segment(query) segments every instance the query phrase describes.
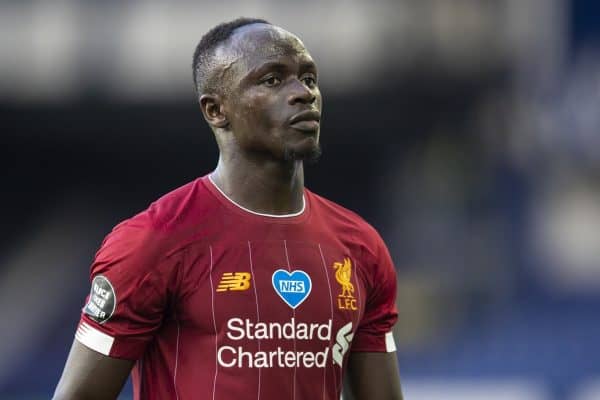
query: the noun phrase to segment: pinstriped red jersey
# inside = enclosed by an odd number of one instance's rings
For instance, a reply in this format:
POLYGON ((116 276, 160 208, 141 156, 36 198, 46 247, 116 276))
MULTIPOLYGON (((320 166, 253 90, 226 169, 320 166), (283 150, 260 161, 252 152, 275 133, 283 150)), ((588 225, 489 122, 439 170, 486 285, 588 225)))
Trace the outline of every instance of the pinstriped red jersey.
POLYGON ((162 197, 143 212, 117 225, 102 243, 91 268, 92 289, 84 307, 75 338, 87 347, 111 357, 137 360, 133 372, 134 398, 139 399, 240 399, 289 400, 340 399, 341 382, 349 352, 383 352, 395 350, 391 330, 397 318, 395 303, 396 280, 394 267, 383 241, 374 229, 355 214, 305 189, 303 210, 297 214, 282 216, 261 215, 247 210, 228 199, 206 175, 162 197))

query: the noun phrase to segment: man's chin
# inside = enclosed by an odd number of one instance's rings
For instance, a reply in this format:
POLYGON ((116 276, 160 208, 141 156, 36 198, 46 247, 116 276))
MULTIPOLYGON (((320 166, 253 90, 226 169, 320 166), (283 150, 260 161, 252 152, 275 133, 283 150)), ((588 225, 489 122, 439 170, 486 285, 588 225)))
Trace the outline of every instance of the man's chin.
POLYGON ((316 163, 319 159, 322 153, 320 146, 318 144, 308 147, 308 146, 300 148, 286 147, 284 151, 284 159, 287 161, 304 161, 305 163, 312 164, 316 163))

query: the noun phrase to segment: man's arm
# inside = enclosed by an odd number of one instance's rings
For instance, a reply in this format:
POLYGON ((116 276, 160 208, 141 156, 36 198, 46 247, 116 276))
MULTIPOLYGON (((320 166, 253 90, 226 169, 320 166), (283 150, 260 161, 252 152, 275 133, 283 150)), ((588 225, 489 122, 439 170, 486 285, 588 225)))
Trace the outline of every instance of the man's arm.
POLYGON ((88 348, 74 339, 64 370, 53 397, 54 400, 115 400, 122 389, 134 363, 134 361, 113 358, 105 356, 88 348))
POLYGON ((349 355, 347 376, 346 377, 346 386, 349 392, 350 400, 401 400, 403 399, 401 390, 396 352, 383 353, 369 352, 354 352, 349 355))

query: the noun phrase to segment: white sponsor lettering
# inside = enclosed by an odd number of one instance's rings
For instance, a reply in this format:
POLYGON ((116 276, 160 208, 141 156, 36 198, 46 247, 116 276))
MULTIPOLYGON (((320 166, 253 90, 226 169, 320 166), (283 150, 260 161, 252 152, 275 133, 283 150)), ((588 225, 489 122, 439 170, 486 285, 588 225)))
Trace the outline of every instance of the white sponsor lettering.
POLYGON ((326 347, 320 352, 285 351, 280 347, 273 351, 260 351, 254 352, 244 351, 242 346, 235 347, 231 346, 222 346, 218 349, 217 356, 219 365, 229 368, 231 367, 246 368, 286 368, 300 367, 311 368, 315 367, 324 369, 330 348, 326 347))
POLYGON ((264 351, 255 351, 255 345, 252 351, 248 351, 244 345, 237 346, 227 345, 220 346, 217 351, 217 361, 220 366, 228 368, 300 368, 325 368, 330 351, 333 363, 342 367, 345 354, 349 349, 353 337, 352 322, 349 322, 339 329, 335 337, 335 342, 332 348, 329 347, 332 339, 332 319, 324 323, 311 323, 299 322, 293 317, 287 322, 254 322, 249 319, 231 318, 227 321, 226 337, 231 341, 254 340, 285 340, 290 341, 299 340, 323 341, 321 351, 299 351, 286 349, 287 346, 269 346, 274 350, 264 351))
POLYGON ((316 338, 323 341, 329 341, 331 337, 332 325, 332 319, 325 323, 310 323, 296 322, 295 318, 291 318, 289 322, 284 323, 274 322, 264 323, 266 322, 253 322, 248 319, 234 318, 230 318, 227 323, 228 330, 227 335, 231 340, 278 339, 283 339, 312 340, 316 338))

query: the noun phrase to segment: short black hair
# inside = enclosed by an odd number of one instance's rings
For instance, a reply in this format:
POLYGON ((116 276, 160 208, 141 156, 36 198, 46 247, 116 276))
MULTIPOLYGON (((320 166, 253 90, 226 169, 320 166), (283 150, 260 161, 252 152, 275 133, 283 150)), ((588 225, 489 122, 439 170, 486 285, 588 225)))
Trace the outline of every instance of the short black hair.
POLYGON ((231 21, 221 23, 211 29, 202 37, 195 50, 192 64, 194 84, 198 96, 208 91, 218 90, 218 82, 213 82, 211 78, 213 70, 215 66, 214 52, 218 45, 229 39, 237 28, 247 25, 258 23, 271 24, 265 19, 241 17, 231 21))

